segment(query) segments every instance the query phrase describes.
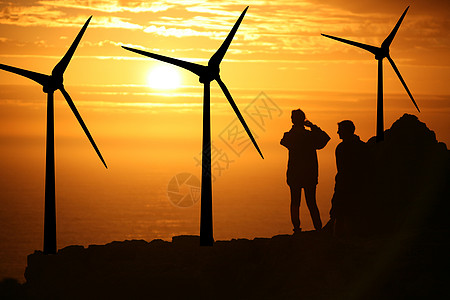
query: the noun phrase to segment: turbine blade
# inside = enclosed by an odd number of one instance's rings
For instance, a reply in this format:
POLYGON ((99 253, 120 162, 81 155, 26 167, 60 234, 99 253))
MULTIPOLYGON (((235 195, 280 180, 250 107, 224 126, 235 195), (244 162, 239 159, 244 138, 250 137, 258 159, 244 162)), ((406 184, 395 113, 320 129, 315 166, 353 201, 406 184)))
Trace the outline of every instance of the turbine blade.
POLYGON ((403 86, 407 92, 414 105, 418 111, 419 113, 420 111, 417 104, 416 103, 411 93, 401 75, 399 71, 394 62, 390 56, 387 56, 387 57, 393 68, 400 80, 403 86))
POLYGON ((321 35, 338 41, 355 46, 361 48, 370 52, 374 54, 375 56, 380 50, 380 48, 373 46, 357 42, 352 41, 345 39, 329 35, 323 34, 321 34, 321 35))
POLYGON ((66 69, 78 45, 83 35, 86 30, 89 23, 92 17, 93 16, 90 16, 78 34, 70 47, 64 56, 58 63, 54 68, 52 71, 52 75, 55 76, 62 76, 66 69))
POLYGON ((249 136, 253 144, 263 159, 264 159, 263 155, 246 123, 238 108, 233 99, 227 88, 220 78, 221 77, 217 77, 216 79, 218 83, 226 97, 233 109, 238 118, 249 136))
POLYGON ((381 46, 381 48, 389 48, 404 18, 409 8, 409 5, 405 10, 395 26, 389 35, 383 42, 381 46))
POLYGON ((0 64, 0 69, 20 75, 30 79, 44 86, 47 82, 50 77, 50 76, 43 74, 18 68, 2 64, 0 64))
POLYGON ((96 152, 103 164, 104 164, 105 168, 107 168, 106 162, 104 160, 90 133, 83 120, 71 98, 67 92, 64 88, 65 87, 61 87, 60 89, 62 93, 68 104, 75 116, 82 128, 96 152))
POLYGON ((238 28, 243 19, 245 14, 248 9, 248 5, 241 14, 237 21, 220 47, 216 52, 210 59, 208 63, 209 66, 218 66, 222 60, 228 48, 231 43, 238 28))
POLYGON ((205 67, 201 65, 169 57, 157 54, 144 51, 122 46, 122 48, 139 54, 159 60, 165 62, 175 65, 190 71, 194 73, 199 76, 200 76, 204 73, 205 67))

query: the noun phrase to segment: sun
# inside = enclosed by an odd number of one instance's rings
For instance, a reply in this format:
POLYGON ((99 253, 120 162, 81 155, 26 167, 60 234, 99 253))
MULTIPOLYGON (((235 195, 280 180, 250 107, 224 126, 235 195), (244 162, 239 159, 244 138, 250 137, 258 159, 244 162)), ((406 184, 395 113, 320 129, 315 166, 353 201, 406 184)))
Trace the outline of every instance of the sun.
POLYGON ((181 85, 181 77, 179 72, 174 66, 161 64, 154 67, 150 70, 147 78, 147 82, 149 87, 155 89, 166 89, 164 90, 173 89, 178 89, 181 85))

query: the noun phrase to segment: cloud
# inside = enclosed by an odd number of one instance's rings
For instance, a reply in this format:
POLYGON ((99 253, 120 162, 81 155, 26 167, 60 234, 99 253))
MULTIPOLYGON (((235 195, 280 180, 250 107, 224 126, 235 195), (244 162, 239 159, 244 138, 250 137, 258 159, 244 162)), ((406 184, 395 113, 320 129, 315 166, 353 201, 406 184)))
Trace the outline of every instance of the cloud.
MULTIPOLYGON (((89 26, 99 30, 91 32, 91 37, 96 36, 97 47, 104 47, 111 43, 102 43, 103 38, 112 33, 107 29, 122 29, 130 33, 130 42, 145 45, 146 35, 152 35, 152 45, 158 44, 159 49, 173 49, 180 52, 193 52, 185 56, 196 57, 200 51, 214 51, 207 40, 223 40, 227 35, 245 6, 238 0, 226 1, 165 1, 147 2, 119 0, 115 1, 83 1, 79 0, 31 1, 20 1, 0 4, 0 25, 15 25, 19 27, 79 27, 86 21, 86 12, 97 12, 89 26), (201 47, 191 47, 195 45, 203 45, 206 50, 201 47)), ((332 0, 328 1, 308 0, 300 2, 279 0, 275 2, 253 1, 233 41, 230 51, 246 59, 259 59, 265 55, 271 55, 267 60, 277 60, 276 56, 281 56, 293 60, 318 59, 318 55, 325 59, 332 55, 339 54, 341 58, 349 56, 355 50, 331 42, 320 36, 322 32, 378 46, 391 30, 405 6, 402 1, 391 4, 386 0, 381 0, 386 6, 381 8, 366 0, 332 0)), ((450 48, 450 41, 448 27, 449 21, 441 15, 448 1, 434 0, 429 1, 430 8, 424 8, 424 0, 415 0, 394 42, 396 51, 436 51, 444 52, 450 48)), ((16 39, 12 35, 4 34, 3 38, 16 39)))
POLYGON ((16 25, 20 26, 47 25, 48 24, 42 24, 42 20, 57 20, 60 18, 65 17, 63 13, 55 10, 51 10, 46 7, 40 6, 19 6, 9 5, 2 8, 0 12, 0 24, 16 25))
POLYGON ((91 1, 58 0, 54 1, 39 1, 39 4, 44 5, 56 7, 81 9, 95 11, 110 13, 121 12, 130 12, 134 13, 151 12, 156 12, 165 11, 171 7, 172 5, 165 4, 163 1, 150 3, 146 2, 124 1, 91 1))
POLYGON ((126 21, 125 20, 127 19, 116 17, 106 17, 101 16, 92 21, 92 25, 91 27, 112 28, 133 29, 143 29, 143 26, 126 21))
POLYGON ((154 33, 158 35, 165 36, 174 36, 180 38, 180 37, 193 36, 204 36, 217 38, 221 38, 226 36, 226 34, 222 32, 217 32, 213 31, 211 32, 205 31, 201 31, 185 28, 167 28, 164 26, 159 26, 151 25, 144 30, 144 32, 149 33, 154 33))
MULTIPOLYGON (((87 17, 75 14, 67 13, 57 9, 58 5, 52 5, 38 6, 34 5, 30 6, 18 6, 10 4, 1 8, 0 15, 0 25, 13 25, 23 27, 39 27, 81 27, 86 21, 87 17)), ((97 16, 90 22, 90 27, 116 28, 133 29, 142 29, 143 26, 129 22, 127 18, 114 16, 97 16)), ((42 3, 46 3, 44 0, 42 3)))
POLYGON ((376 2, 369 0, 360 0, 356 1, 340 0, 327 0, 326 2, 319 0, 307 0, 313 4, 319 4, 323 5, 325 2, 328 7, 338 8, 358 14, 365 13, 379 13, 393 15, 401 14, 401 13, 409 4, 412 10, 419 14, 441 16, 449 16, 450 2, 447 0, 422 0, 408 1, 400 0, 402 1, 380 0, 376 2))

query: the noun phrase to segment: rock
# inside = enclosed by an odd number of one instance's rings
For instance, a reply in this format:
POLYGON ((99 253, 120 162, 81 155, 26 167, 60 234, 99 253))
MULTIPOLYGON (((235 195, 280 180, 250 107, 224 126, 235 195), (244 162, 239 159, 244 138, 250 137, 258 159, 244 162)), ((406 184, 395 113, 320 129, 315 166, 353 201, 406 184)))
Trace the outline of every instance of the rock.
POLYGON ((443 212, 449 210, 450 188, 450 153, 444 143, 438 142, 434 133, 414 115, 405 114, 390 127, 386 132, 384 142, 375 143, 375 136, 368 141, 370 153, 367 173, 362 175, 367 179, 365 189, 366 193, 361 201, 362 207, 361 212, 364 224, 371 233, 396 233, 400 230, 410 232, 431 226, 436 227, 447 226, 443 212))

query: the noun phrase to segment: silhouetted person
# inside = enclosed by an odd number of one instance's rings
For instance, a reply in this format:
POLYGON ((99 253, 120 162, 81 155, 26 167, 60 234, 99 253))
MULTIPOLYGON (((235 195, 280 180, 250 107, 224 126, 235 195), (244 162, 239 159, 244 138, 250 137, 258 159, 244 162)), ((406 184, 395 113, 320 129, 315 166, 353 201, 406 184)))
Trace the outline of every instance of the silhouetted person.
POLYGON ((316 150, 324 148, 330 139, 328 135, 317 126, 313 124, 305 118, 305 114, 302 110, 298 109, 292 111, 291 117, 293 125, 290 131, 285 133, 280 144, 289 149, 289 156, 287 174, 287 184, 289 185, 291 194, 291 206, 290 204, 291 219, 294 229, 294 234, 301 231, 300 225, 299 212, 301 197, 301 190, 304 189, 306 201, 315 229, 319 231, 322 227, 320 215, 316 202, 316 186, 318 182, 318 163, 316 150), (311 128, 308 130, 304 127, 311 128))
POLYGON ((330 217, 334 224, 334 233, 338 236, 346 236, 356 234, 362 227, 362 219, 364 214, 361 210, 362 206, 365 179, 367 178, 365 175, 367 163, 367 146, 355 133, 355 127, 352 121, 345 120, 338 123, 338 129, 337 133, 342 141, 336 148, 335 154, 336 158, 337 173, 335 179, 335 188, 332 200, 332 207, 330 211, 330 217))

